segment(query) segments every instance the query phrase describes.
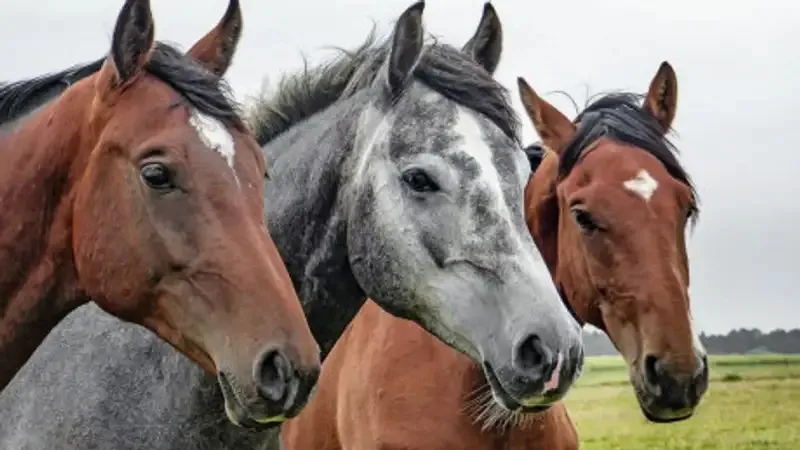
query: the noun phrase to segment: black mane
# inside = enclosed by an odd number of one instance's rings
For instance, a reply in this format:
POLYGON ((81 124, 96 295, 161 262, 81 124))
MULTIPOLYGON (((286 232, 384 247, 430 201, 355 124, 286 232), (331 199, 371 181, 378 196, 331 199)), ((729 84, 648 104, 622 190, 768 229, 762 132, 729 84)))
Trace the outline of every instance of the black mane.
POLYGON ((91 75, 99 70, 106 58, 102 58, 92 62, 74 66, 58 72, 43 75, 25 80, 0 84, 0 124, 13 120, 45 103, 52 98, 58 96, 71 85, 80 80, 91 75))
MULTIPOLYGON (((227 84, 177 49, 165 43, 157 42, 145 70, 170 86, 183 97, 186 102, 202 113, 213 117, 227 124, 239 127, 243 126, 238 113, 238 107, 227 84)), ((70 85, 99 71, 106 57, 87 63, 74 66, 59 72, 52 73, 29 79, 0 85, 0 124, 9 121, 45 103, 50 99, 63 93, 70 85)))
MULTIPOLYGON (((390 50, 390 39, 376 45, 373 33, 355 52, 339 49, 340 54, 329 62, 313 68, 306 67, 298 73, 284 76, 279 82, 276 94, 271 98, 262 97, 255 100, 249 115, 258 142, 263 145, 276 137, 297 123, 326 108, 339 99, 348 97, 367 87, 378 77, 390 50)), ((415 78, 443 96, 488 118, 513 140, 519 142, 519 120, 511 104, 508 91, 487 72, 462 51, 449 45, 434 42, 425 46, 421 59, 415 70, 415 78)))
POLYGON ((575 119, 577 126, 576 134, 560 156, 559 163, 559 177, 562 178, 568 175, 584 154, 584 150, 599 138, 606 137, 620 143, 634 146, 643 149, 658 159, 664 166, 671 176, 688 186, 692 193, 694 204, 690 213, 692 219, 696 219, 699 212, 699 198, 690 177, 677 158, 678 151, 664 134, 665 131, 652 115, 641 107, 642 95, 624 92, 602 95, 585 108, 575 119))

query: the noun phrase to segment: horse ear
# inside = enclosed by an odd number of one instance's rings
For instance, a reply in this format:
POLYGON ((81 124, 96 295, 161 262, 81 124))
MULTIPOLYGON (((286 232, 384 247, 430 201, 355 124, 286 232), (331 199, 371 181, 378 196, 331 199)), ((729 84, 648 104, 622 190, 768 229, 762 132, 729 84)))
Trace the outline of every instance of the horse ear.
POLYGON ((668 62, 664 61, 661 64, 655 76, 651 82, 644 104, 644 109, 652 115, 662 127, 665 134, 669 131, 676 114, 678 95, 677 77, 674 70, 668 62))
POLYGON ((207 34, 191 47, 187 54, 217 76, 222 77, 230 67, 242 33, 243 23, 240 0, 230 0, 227 10, 218 24, 207 34))
POLYGON ((154 23, 149 0, 126 0, 119 14, 113 33, 111 51, 107 62, 113 69, 115 77, 115 86, 123 87, 135 79, 143 70, 149 58, 154 45, 154 23))
POLYGON ((468 54, 479 64, 487 70, 490 74, 494 73, 499 63, 502 51, 502 26, 496 11, 490 2, 486 2, 484 6, 483 13, 477 29, 474 34, 467 42, 461 50, 468 54))
POLYGON ((403 90, 412 76, 415 68, 421 56, 424 41, 423 36, 422 15, 425 5, 424 1, 420 1, 406 9, 395 24, 388 64, 388 86, 392 97, 397 97, 403 90))
POLYGON ((565 116, 553 106, 539 96, 528 84, 522 77, 517 78, 520 97, 526 112, 533 124, 545 147, 559 154, 563 151, 571 140, 575 133, 576 129, 575 125, 565 116))

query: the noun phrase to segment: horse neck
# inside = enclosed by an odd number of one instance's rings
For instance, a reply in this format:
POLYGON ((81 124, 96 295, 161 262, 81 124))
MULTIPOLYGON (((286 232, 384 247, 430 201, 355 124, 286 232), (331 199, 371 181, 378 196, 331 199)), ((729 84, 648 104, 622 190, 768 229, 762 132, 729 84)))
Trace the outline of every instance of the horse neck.
POLYGON ((351 123, 354 99, 348 99, 322 112, 289 130, 264 146, 265 155, 270 164, 270 180, 265 190, 265 208, 269 231, 281 254, 301 300, 310 327, 325 357, 366 300, 366 295, 360 287, 351 269, 347 247, 347 210, 342 193, 349 157, 352 153, 353 133, 351 123))
POLYGON ((80 304, 71 251, 71 194, 70 181, 76 178, 76 161, 75 148, 81 147, 79 125, 84 114, 78 110, 65 110, 61 101, 44 108, 9 135, 0 138, 0 149, 5 163, 0 166, 0 204, 4 208, 0 217, 0 294, 0 360, 0 391, 55 325, 72 309, 80 304))

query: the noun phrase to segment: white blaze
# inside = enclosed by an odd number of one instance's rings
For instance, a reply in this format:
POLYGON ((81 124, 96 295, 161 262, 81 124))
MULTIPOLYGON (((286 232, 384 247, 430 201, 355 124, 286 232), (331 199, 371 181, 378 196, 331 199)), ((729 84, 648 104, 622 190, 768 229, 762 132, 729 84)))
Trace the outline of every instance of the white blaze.
POLYGON ((189 123, 196 131, 202 142, 209 148, 221 155, 229 167, 233 170, 235 177, 238 183, 234 166, 235 146, 233 138, 224 125, 219 120, 195 111, 190 116, 189 123))
POLYGON ((457 122, 452 130, 463 138, 463 150, 473 158, 479 166, 481 171, 480 180, 491 193, 492 207, 505 221, 511 222, 511 213, 504 200, 504 193, 500 175, 494 163, 492 151, 488 144, 484 141, 484 137, 478 121, 469 110, 462 107, 457 107, 457 122))
MULTIPOLYGON (((501 176, 493 160, 492 150, 485 140, 479 123, 473 113, 459 106, 457 121, 453 131, 459 134, 463 139, 463 145, 461 149, 474 158, 480 167, 481 172, 480 181, 485 189, 489 191, 492 203, 491 209, 507 223, 513 223, 512 213, 505 200, 501 176)), ((550 274, 543 262, 543 259, 534 246, 535 256, 527 251, 523 251, 519 261, 521 266, 529 273, 536 273, 538 278, 544 280, 551 280, 550 274)), ((514 231, 512 238, 516 240, 515 248, 525 248, 520 235, 514 231)), ((509 151, 517 151, 521 161, 526 158, 523 151, 509 148, 509 151)), ((552 282, 546 282, 545 285, 552 285, 552 282)), ((520 164, 529 164, 525 161, 520 164)), ((516 230, 512 225, 511 230, 516 230)))
POLYGON ((625 188, 633 192, 642 197, 646 201, 648 202, 658 188, 658 182, 645 170, 643 169, 639 171, 635 177, 623 183, 625 188))

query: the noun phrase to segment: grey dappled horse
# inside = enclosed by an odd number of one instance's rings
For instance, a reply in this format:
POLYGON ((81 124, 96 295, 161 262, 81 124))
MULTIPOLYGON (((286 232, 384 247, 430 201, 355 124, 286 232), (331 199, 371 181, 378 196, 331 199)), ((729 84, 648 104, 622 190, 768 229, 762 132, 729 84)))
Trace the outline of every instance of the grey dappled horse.
MULTIPOLYGON (((296 285, 316 338, 326 354, 368 296, 393 314, 416 321, 444 341, 483 364, 497 397, 530 406, 543 403, 542 382, 560 359, 564 388, 571 384, 582 362, 579 328, 563 305, 523 221, 522 191, 531 170, 517 139, 518 122, 504 89, 490 77, 500 57, 499 33, 488 29, 485 20, 462 52, 445 44, 423 44, 422 4, 415 4, 400 17, 390 40, 377 46, 369 40, 361 49, 281 84, 277 98, 262 105, 256 125, 271 169, 264 199, 269 228, 296 285)), ((27 449, 252 449, 267 448, 274 433, 235 427, 225 418, 216 381, 142 329, 118 322, 90 304, 73 313, 57 327, 0 398, 0 448, 27 449)))

